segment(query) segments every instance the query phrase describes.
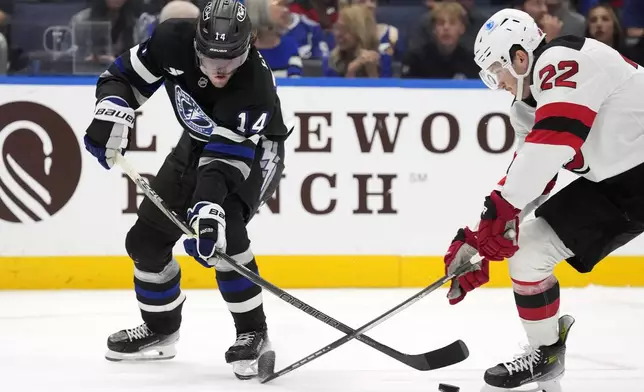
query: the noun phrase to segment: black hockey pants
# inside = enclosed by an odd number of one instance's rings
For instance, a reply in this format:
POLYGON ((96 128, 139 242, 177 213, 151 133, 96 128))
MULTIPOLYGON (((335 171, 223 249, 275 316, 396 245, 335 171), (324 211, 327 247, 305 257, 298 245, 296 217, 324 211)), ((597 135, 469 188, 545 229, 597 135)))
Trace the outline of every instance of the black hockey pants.
MULTIPOLYGON (((158 333, 169 334, 179 329, 181 321, 181 311, 185 297, 180 288, 181 271, 177 262, 173 257, 172 249, 183 234, 172 222, 163 215, 153 203, 146 199, 140 205, 137 221, 127 234, 126 248, 135 265, 134 280, 136 295, 143 319, 151 330, 158 333)), ((264 141, 262 145, 270 146, 280 157, 279 163, 273 167, 275 175, 264 182, 260 165, 263 149, 258 149, 249 177, 234 193, 228 195, 222 206, 226 214, 227 254, 251 270, 258 272, 254 256, 250 249, 250 242, 246 229, 246 225, 262 202, 269 198, 278 185, 283 168, 284 144, 264 141)), ((193 192, 196 185, 199 157, 205 144, 191 138, 184 132, 177 146, 168 156, 151 185, 174 211, 185 217, 187 209, 191 207, 193 192)), ((228 265, 217 266, 216 275, 219 289, 230 310, 238 333, 266 328, 262 303, 261 289, 228 267, 228 265)))

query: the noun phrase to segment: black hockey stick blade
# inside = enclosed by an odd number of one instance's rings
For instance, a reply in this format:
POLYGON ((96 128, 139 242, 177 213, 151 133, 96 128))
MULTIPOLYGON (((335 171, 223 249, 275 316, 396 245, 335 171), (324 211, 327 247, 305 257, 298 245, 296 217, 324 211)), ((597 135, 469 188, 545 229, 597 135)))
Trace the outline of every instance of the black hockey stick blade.
POLYGON ((429 371, 453 365, 461 362, 469 357, 469 350, 467 345, 460 339, 446 346, 436 350, 428 352, 424 356, 429 371))
MULTIPOLYGON (((360 340, 366 332, 411 306, 449 281, 459 274, 471 267, 468 263, 458 268, 456 272, 445 275, 419 292, 357 329, 350 332, 344 332, 348 335, 343 337, 279 371, 270 375, 266 378, 259 380, 264 383, 281 376, 304 365, 337 348, 355 338, 360 340)), ((406 361, 395 357, 405 363, 420 370, 430 370, 435 368, 430 360, 436 357, 424 355, 422 359, 422 363, 413 363, 413 365, 406 361), (412 366, 417 365, 418 367, 412 366)), ((465 350, 460 350, 460 357, 458 352, 454 358, 459 362, 467 358, 469 354, 466 347, 465 350)), ((461 345, 466 346, 462 341, 461 345)))
MULTIPOLYGON (((461 340, 457 340, 450 344, 441 348, 426 353, 413 356, 417 361, 422 363, 423 370, 434 370, 450 366, 461 362, 469 357, 469 351, 465 343, 461 340)), ((261 383, 267 383, 285 374, 290 372, 336 348, 352 339, 352 335, 348 335, 334 342, 313 354, 308 356, 301 360, 277 372, 268 372, 272 368, 268 366, 259 369, 258 377, 261 383)), ((274 367, 275 360, 273 356, 271 365, 274 367)))

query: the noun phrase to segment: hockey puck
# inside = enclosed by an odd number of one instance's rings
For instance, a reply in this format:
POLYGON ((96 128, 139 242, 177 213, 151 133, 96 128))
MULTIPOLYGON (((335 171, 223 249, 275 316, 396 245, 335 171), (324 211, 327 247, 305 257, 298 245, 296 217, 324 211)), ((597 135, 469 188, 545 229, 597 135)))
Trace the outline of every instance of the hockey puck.
POLYGON ((459 392, 460 390, 460 388, 456 386, 442 383, 440 383, 438 388, 439 390, 439 392, 459 392))

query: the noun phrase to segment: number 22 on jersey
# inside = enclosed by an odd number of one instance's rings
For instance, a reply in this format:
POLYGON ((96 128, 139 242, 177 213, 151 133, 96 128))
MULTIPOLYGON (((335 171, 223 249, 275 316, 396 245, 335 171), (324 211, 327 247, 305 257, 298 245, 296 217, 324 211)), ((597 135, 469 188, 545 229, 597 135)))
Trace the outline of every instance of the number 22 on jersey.
POLYGON ((571 60, 563 60, 558 63, 556 67, 552 64, 548 64, 539 71, 539 78, 541 79, 541 83, 540 87, 543 92, 554 87, 565 87, 574 89, 578 86, 575 81, 568 80, 579 72, 579 65, 577 61, 571 60), (552 80, 554 77, 554 83, 552 80))

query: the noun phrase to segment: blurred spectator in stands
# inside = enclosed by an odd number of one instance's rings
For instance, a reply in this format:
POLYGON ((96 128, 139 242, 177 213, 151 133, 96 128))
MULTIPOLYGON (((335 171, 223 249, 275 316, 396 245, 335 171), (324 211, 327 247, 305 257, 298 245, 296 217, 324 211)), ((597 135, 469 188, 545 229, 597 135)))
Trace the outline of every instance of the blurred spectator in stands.
POLYGON ((141 4, 141 0, 93 0, 90 7, 81 11, 72 17, 70 24, 74 29, 74 25, 82 24, 89 27, 90 22, 110 22, 111 28, 111 37, 105 37, 100 36, 104 33, 103 29, 90 27, 91 31, 85 44, 92 46, 92 54, 85 59, 87 61, 95 61, 107 64, 111 63, 114 59, 125 51, 130 49, 134 44, 134 27, 140 14, 141 4), (105 42, 107 38, 110 42, 105 42))
POLYGON ((0 0, 0 34, 4 35, 5 37, 9 35, 9 30, 11 15, 13 12, 13 6, 14 0, 0 0))
POLYGON ((0 34, 2 43, 0 43, 0 47, 4 46, 6 51, 4 54, 0 54, 0 61, 5 65, 1 65, 0 74, 4 74, 7 72, 17 72, 27 67, 29 60, 29 56, 23 49, 12 44, 11 30, 12 16, 14 9, 15 0, 0 0, 0 34))
POLYGON ((289 9, 289 18, 290 22, 284 35, 289 37, 295 41, 298 47, 299 55, 302 59, 319 58, 328 55, 329 49, 328 44, 324 39, 322 28, 318 23, 310 19, 305 15, 292 12, 289 9))
POLYGON ((134 28, 134 39, 135 43, 141 43, 150 37, 158 24, 170 18, 195 18, 199 16, 200 9, 189 0, 174 0, 167 2, 158 14, 153 14, 146 12, 142 13, 137 22, 134 28))
POLYGON ((583 36, 585 29, 585 17, 571 10, 569 0, 515 0, 514 3, 515 8, 521 9, 532 16, 546 35, 547 42, 559 36, 566 35, 570 35, 583 36))
POLYGON ((13 1, 3 0, 1 1, 0 2, 0 26, 4 26, 3 27, 7 25, 9 21, 11 12, 11 8, 13 7, 13 1))
POLYGON ((324 40, 324 34, 319 24, 303 14, 290 11, 288 5, 293 0, 243 0, 246 6, 254 26, 275 24, 278 25, 283 25, 283 18, 287 18, 288 22, 287 28, 282 33, 288 36, 297 44, 300 58, 304 59, 315 58, 321 58, 324 53, 328 53, 328 46, 324 40))
POLYGON ((344 6, 340 11, 338 19, 333 28, 336 46, 329 55, 323 58, 323 72, 325 76, 360 77, 392 77, 392 57, 385 53, 378 53, 379 44, 378 29, 373 13, 362 5, 344 6))
POLYGON ((322 41, 326 42, 328 49, 333 49, 334 45, 334 34, 332 29, 334 24, 338 18, 338 12, 341 5, 346 5, 347 0, 292 0, 291 4, 289 7, 292 12, 306 16, 309 19, 318 23, 322 30, 322 41))
POLYGON ((568 35, 583 36, 586 29, 586 21, 584 16, 576 12, 571 5, 569 0, 546 0, 546 2, 549 14, 559 19, 563 25, 559 34, 560 35, 568 35))
POLYGON ((466 12, 465 25, 465 31, 460 38, 460 42, 463 47, 469 50, 473 51, 475 39, 481 26, 484 25, 487 20, 491 15, 476 7, 476 0, 445 0, 441 1, 431 0, 425 0, 425 5, 429 8, 429 12, 421 18, 420 22, 411 33, 407 47, 409 49, 421 47, 434 39, 434 34, 432 22, 432 11, 435 6, 444 3, 454 2, 460 4, 466 12))
POLYGON ((330 30, 333 25, 338 19, 338 13, 340 6, 340 2, 337 0, 293 0, 289 8, 293 12, 307 16, 309 19, 319 23, 324 30, 330 30))
POLYGON ((611 6, 607 4, 600 4, 591 8, 587 16, 587 27, 585 36, 593 38, 610 46, 618 51, 623 55, 628 57, 630 54, 625 44, 624 34, 617 16, 611 6))
POLYGON ((469 78, 478 78, 479 70, 474 61, 473 49, 466 49, 459 41, 465 31, 467 20, 466 10, 459 4, 455 2, 442 2, 434 5, 431 15, 431 21, 434 38, 421 47, 414 48, 408 51, 403 62, 402 78, 462 79, 469 78))
POLYGON ((617 10, 619 10, 623 7, 624 0, 572 0, 571 3, 572 6, 575 6, 576 11, 582 15, 587 15, 591 8, 601 3, 610 4, 616 12, 618 14, 617 10))
MULTIPOLYGON (((380 43, 379 52, 385 52, 391 56, 396 56, 396 51, 404 51, 404 50, 399 39, 399 32, 396 27, 386 24, 379 23, 377 24, 380 43)), ((351 4, 363 4, 370 10, 373 12, 374 18, 376 17, 376 9, 378 4, 378 0, 353 0, 351 4)))
POLYGON ((560 35, 563 27, 563 22, 556 17, 548 13, 548 8, 546 0, 514 0, 515 8, 521 9, 533 17, 533 18, 546 35, 546 40, 549 41, 560 35))
MULTIPOLYGON (((287 31, 290 23, 290 12, 284 0, 275 0, 274 3, 280 5, 281 12, 278 12, 277 6, 273 11, 270 20, 265 20, 254 24, 256 31, 256 35, 254 44, 272 70, 275 77, 298 77, 302 75, 302 60, 299 55, 297 43, 290 36, 283 36, 283 33, 287 31)), ((251 9, 259 5, 248 2, 249 14, 251 9)))
POLYGON ((13 2, 8 0, 1 0, 0 3, 0 75, 3 75, 7 73, 9 66, 9 46, 7 37, 8 37, 10 17, 11 11, 12 13, 13 2))

